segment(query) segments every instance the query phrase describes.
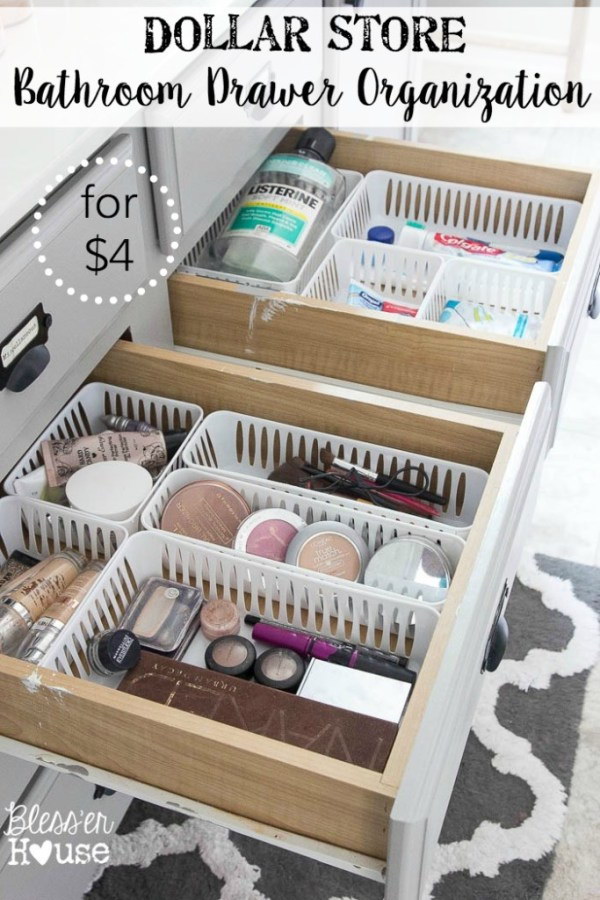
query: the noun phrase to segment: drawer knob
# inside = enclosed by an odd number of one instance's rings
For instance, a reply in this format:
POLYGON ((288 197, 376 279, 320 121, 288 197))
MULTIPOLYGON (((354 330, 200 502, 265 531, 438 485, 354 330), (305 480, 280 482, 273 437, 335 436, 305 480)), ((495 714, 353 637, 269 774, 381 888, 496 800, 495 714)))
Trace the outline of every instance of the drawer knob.
POLYGON ((41 374, 47 366, 50 361, 50 354, 48 348, 44 345, 39 345, 32 348, 25 353, 14 367, 6 383, 6 387, 12 392, 19 393, 27 389, 41 374))
POLYGON ((595 280, 588 309, 588 314, 590 318, 597 319, 600 314, 600 268, 595 280))
POLYGON ((485 671, 492 672, 497 669, 504 656, 508 642, 509 630, 507 621, 504 616, 500 616, 496 623, 489 640, 484 661, 484 667, 485 671))

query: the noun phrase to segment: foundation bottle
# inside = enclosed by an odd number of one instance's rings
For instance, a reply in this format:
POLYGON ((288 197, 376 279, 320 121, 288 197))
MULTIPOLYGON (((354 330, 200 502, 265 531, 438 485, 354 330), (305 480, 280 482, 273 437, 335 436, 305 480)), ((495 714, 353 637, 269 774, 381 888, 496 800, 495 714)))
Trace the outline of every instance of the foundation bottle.
POLYGON ((104 566, 102 562, 95 562, 86 567, 47 609, 44 614, 33 626, 19 650, 18 654, 20 658, 36 664, 40 663, 54 641, 63 629, 79 606, 98 577, 104 566))
POLYGON ((86 559, 76 551, 67 550, 54 554, 30 569, 25 578, 19 580, 16 586, 0 596, 0 653, 14 655, 33 625, 53 602, 86 566, 86 559))

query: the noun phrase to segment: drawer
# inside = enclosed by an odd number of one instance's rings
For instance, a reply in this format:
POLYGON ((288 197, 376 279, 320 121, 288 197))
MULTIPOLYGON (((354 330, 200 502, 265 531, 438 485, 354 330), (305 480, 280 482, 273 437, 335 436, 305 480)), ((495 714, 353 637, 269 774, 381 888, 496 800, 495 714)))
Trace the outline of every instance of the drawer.
POLYGON ((111 690, 107 687, 49 669, 41 670, 36 689, 29 692, 31 667, 22 661, 0 657, 1 735, 139 783, 159 789, 253 821, 257 832, 279 828, 340 848, 384 860, 390 834, 402 836, 389 866, 406 866, 407 897, 418 897, 424 870, 411 864, 415 838, 429 851, 438 834, 482 682, 485 649, 498 607, 512 581, 545 445, 550 417, 549 388, 537 384, 520 426, 398 400, 389 400, 352 389, 121 341, 109 353, 91 376, 133 390, 149 391, 158 383, 166 396, 201 404, 207 413, 225 409, 382 445, 477 466, 490 474, 385 771, 378 773, 111 690))
MULTIPOLYGON (((552 206, 553 234, 568 217, 560 201, 575 201, 580 204, 562 267, 543 302, 547 308, 537 339, 527 340, 480 333, 474 335, 433 321, 405 318, 392 324, 384 313, 352 309, 345 305, 311 297, 270 293, 197 276, 189 271, 174 274, 170 280, 170 297, 175 343, 182 346, 425 398, 523 415, 534 384, 542 378, 551 384, 556 417, 566 375, 572 364, 578 331, 586 317, 600 263, 600 176, 590 171, 564 169, 469 156, 416 144, 338 134, 333 164, 366 173, 380 170, 480 187, 482 201, 492 203, 485 191, 507 191, 535 195, 542 201, 516 213, 516 203, 491 208, 489 229, 498 243, 510 244, 519 220, 530 217, 536 234, 548 213, 542 198, 559 198, 552 206), (321 335, 328 335, 327 353, 322 351, 321 335)), ((458 207, 454 197, 440 214, 446 231, 458 230, 458 207)), ((460 216, 477 201, 463 194, 460 216)), ((284 139, 282 149, 290 149, 296 137, 293 131, 284 139)))
POLYGON ((11 425, 11 429, 3 429, 0 438, 0 459, 9 451, 19 453, 14 439, 42 408, 40 427, 47 421, 49 404, 67 375, 111 326, 117 327, 119 317, 127 306, 121 301, 126 292, 133 293, 146 277, 145 253, 139 202, 131 204, 128 231, 133 266, 126 273, 123 266, 113 265, 97 278, 97 291, 104 298, 101 304, 96 303, 89 284, 94 277, 82 278, 86 241, 99 232, 114 251, 123 238, 122 225, 109 218, 99 218, 91 207, 90 217, 86 219, 81 194, 88 183, 95 185, 94 194, 111 193, 120 198, 137 192, 135 168, 122 165, 132 152, 131 137, 124 135, 113 140, 100 151, 107 158, 117 158, 114 166, 91 167, 76 174, 44 205, 39 236, 43 248, 35 250, 31 230, 34 217, 28 217, 19 231, 0 244, 0 340, 4 340, 31 322, 31 314, 39 307, 51 320, 46 345, 50 358, 40 375, 22 392, 13 392, 7 386, 0 393, 0 418, 11 425), (80 295, 85 290, 91 293, 87 302, 81 302, 80 295), (43 272, 53 267, 55 271, 48 278, 43 272), (46 263, 39 263, 38 255, 46 256, 46 263), (109 302, 111 295, 119 298, 119 303, 109 302), (66 293, 71 287, 75 294, 66 293))

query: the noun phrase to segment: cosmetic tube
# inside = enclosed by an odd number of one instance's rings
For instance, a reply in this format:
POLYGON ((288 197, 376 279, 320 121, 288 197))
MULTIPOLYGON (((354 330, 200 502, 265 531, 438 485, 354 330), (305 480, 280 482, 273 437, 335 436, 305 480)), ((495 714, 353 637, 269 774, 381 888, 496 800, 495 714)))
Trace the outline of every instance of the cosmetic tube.
POLYGON ((19 579, 15 587, 8 586, 8 590, 0 596, 0 652, 11 656, 17 651, 33 624, 43 615, 46 610, 85 567, 86 561, 84 557, 74 551, 61 551, 42 561, 28 571, 23 579, 19 579))
POLYGON ((41 446, 48 483, 52 488, 64 485, 73 474, 80 469, 95 463, 119 460, 137 464, 149 470, 159 470, 169 461, 164 437, 160 431, 154 431, 149 434, 105 431, 101 433, 74 439, 44 441, 41 446))
POLYGON ((248 616, 244 620, 249 624, 253 624, 252 638, 280 647, 291 649, 301 656, 314 658, 411 683, 416 679, 415 673, 390 657, 386 658, 373 651, 353 645, 340 643, 265 622, 256 622, 256 617, 248 616))
POLYGON ((32 663, 39 664, 58 635, 65 626, 84 598, 104 567, 102 562, 94 562, 84 569, 46 610, 43 616, 37 621, 21 646, 18 653, 19 657, 32 663))

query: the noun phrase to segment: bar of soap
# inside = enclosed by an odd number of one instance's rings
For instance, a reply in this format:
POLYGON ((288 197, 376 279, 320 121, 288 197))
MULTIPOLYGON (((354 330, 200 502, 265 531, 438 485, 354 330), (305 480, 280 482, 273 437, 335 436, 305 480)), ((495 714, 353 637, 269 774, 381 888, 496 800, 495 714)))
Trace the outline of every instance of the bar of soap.
POLYGON ((397 734, 397 724, 341 709, 188 664, 165 659, 143 650, 139 664, 124 677, 118 689, 133 695, 167 705, 257 734, 281 741, 378 772, 382 772, 397 734))

